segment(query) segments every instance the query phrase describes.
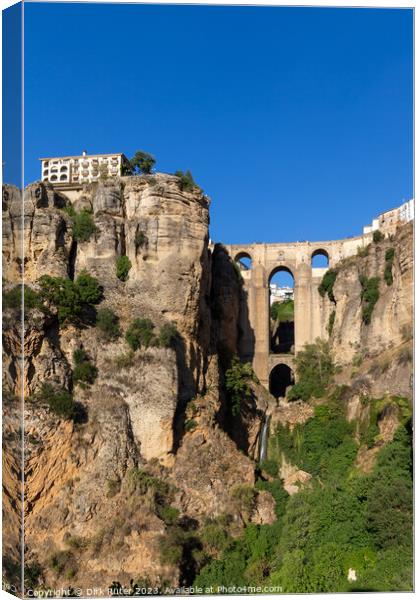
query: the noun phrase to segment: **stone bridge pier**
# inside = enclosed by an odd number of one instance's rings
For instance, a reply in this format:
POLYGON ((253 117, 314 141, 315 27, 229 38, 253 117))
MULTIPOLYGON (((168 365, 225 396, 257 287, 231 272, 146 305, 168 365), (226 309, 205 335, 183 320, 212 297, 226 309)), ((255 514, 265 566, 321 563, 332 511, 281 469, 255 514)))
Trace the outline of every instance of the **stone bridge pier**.
POLYGON ((243 279, 243 307, 241 321, 242 336, 240 342, 239 352, 242 359, 252 362, 254 370, 262 384, 271 390, 270 378, 275 369, 290 369, 293 377, 294 363, 294 355, 306 344, 328 336, 328 321, 332 306, 328 298, 322 298, 318 291, 318 287, 326 270, 335 266, 340 260, 357 253, 359 247, 363 247, 370 243, 372 238, 370 233, 361 236, 334 241, 261 244, 257 243, 249 245, 230 245, 224 246, 232 259, 240 266, 243 279), (272 352, 270 334, 270 281, 275 273, 282 270, 290 273, 294 280, 294 347, 291 352, 282 354, 272 352), (328 268, 314 268, 311 263, 316 255, 323 255, 328 260, 328 268), (251 265, 246 269, 238 262, 247 258, 251 265))

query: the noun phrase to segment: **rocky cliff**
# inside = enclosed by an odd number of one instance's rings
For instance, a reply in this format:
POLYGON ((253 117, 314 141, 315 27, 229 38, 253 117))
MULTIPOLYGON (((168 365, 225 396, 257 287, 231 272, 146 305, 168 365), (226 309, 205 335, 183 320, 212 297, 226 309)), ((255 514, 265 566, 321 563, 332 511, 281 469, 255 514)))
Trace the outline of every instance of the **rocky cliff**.
MULTIPOLYGON (((25 391, 25 529, 26 561, 39 574, 27 585, 106 586, 115 581, 143 580, 153 584, 188 582, 188 568, 181 562, 163 558, 162 539, 177 535, 193 538, 192 531, 205 521, 228 511, 241 528, 241 514, 231 494, 237 486, 252 486, 255 480, 255 463, 242 452, 230 435, 225 394, 223 390, 224 348, 232 355, 237 352, 238 287, 229 276, 227 286, 222 283, 232 265, 212 264, 208 243, 209 200, 198 187, 181 191, 177 177, 158 174, 154 176, 128 177, 87 187, 74 203, 48 185, 36 183, 26 188, 23 220, 19 190, 6 186, 3 198, 3 237, 5 293, 12 293, 23 267, 27 289, 39 294, 41 278, 46 275, 76 282, 79 275, 86 272, 100 283, 103 299, 83 323, 61 320, 53 303, 27 302, 24 324, 25 362, 20 361, 19 306, 7 307, 4 314, 5 386, 10 392, 9 414, 16 414, 22 385, 25 391), (166 323, 175 325, 177 333, 174 344, 155 344, 131 352, 123 335, 108 340, 95 325, 95 310, 109 308, 118 318, 122 335, 134 319, 149 319, 156 334, 166 323), (76 418, 68 419, 54 412, 39 392, 46 384, 70 392, 78 409, 76 418), (94 381, 84 385, 74 384, 75 351, 83 351, 98 372, 94 381), (91 223, 90 235, 76 235, 76 216, 83 213, 91 223), (117 277, 117 259, 123 255, 129 259, 130 268, 125 278, 117 277), (232 300, 230 316, 221 315, 227 293, 232 300)), ((242 428, 242 448, 252 447, 255 455, 264 403, 260 411, 251 412, 242 428)), ((251 518, 264 523, 274 519, 273 499, 263 491, 257 497, 251 518)), ((12 453, 6 451, 6 494, 15 495, 18 473, 12 453)), ((18 561, 18 540, 15 534, 19 508, 19 502, 9 509, 10 553, 18 561)), ((179 549, 179 539, 172 544, 179 549)))
POLYGON ((413 284, 413 229, 412 222, 398 228, 396 234, 369 245, 361 255, 349 258, 338 265, 336 278, 333 289, 335 301, 332 303, 325 299, 329 306, 330 313, 335 315, 330 337, 331 346, 336 359, 343 368, 342 381, 347 382, 351 379, 359 379, 359 385, 365 384, 367 393, 377 397, 387 394, 394 394, 411 397, 412 393, 412 374, 413 284), (369 305, 369 295, 372 291, 371 301, 371 311, 369 305))

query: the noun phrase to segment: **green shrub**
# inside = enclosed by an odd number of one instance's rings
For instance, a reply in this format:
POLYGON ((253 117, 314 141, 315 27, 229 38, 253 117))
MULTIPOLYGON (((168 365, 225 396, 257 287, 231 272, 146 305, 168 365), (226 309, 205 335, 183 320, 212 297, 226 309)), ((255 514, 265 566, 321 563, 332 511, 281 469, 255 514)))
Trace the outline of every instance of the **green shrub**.
POLYGON ((240 286, 242 286, 244 281, 243 278, 241 270, 237 262, 233 262, 232 264, 237 282, 240 286))
POLYGON ((395 249, 393 248, 389 248, 386 250, 385 257, 385 262, 384 279, 387 285, 391 286, 393 282, 392 267, 395 254, 395 249))
POLYGON ((71 393, 64 389, 57 388, 48 383, 43 383, 39 391, 35 395, 35 399, 47 404, 50 410, 59 417, 67 420, 76 418, 76 406, 71 393))
POLYGON ((297 353, 295 361, 298 383, 292 386, 288 393, 287 397, 291 400, 301 399, 307 401, 312 397, 321 397, 325 394, 326 390, 332 379, 335 369, 328 342, 318 339, 312 344, 306 344, 303 350, 297 353))
POLYGON ((86 387, 86 385, 93 384, 97 376, 98 372, 97 368, 91 364, 86 353, 83 349, 76 349, 73 354, 73 359, 75 366, 73 370, 73 384, 75 385, 79 384, 82 387, 86 387))
POLYGON ((165 506, 157 506, 157 514, 160 519, 164 521, 166 525, 172 525, 176 523, 179 517, 179 511, 176 507, 169 506, 163 505, 165 506))
POLYGON ((273 459, 266 459, 260 463, 260 469, 265 472, 272 477, 276 477, 278 475, 278 471, 279 467, 277 461, 273 459))
POLYGON ((102 298, 102 291, 97 280, 91 276, 86 271, 82 271, 75 281, 58 277, 54 277, 47 275, 42 276, 39 280, 40 290, 40 297, 44 301, 54 305, 57 309, 58 318, 61 323, 68 321, 76 321, 80 319, 84 308, 91 306, 100 302, 102 298))
POLYGON ((395 254, 395 249, 392 247, 391 247, 387 249, 385 253, 385 260, 388 261, 393 261, 395 254))
POLYGON ((242 363, 239 358, 236 356, 232 359, 230 368, 225 372, 226 386, 229 396, 231 412, 234 416, 239 414, 240 412, 243 399, 251 396, 251 389, 249 385, 249 381, 256 381, 256 377, 254 372, 250 363, 242 363))
POLYGON ((171 323, 163 325, 160 329, 158 338, 158 342, 161 347, 169 348, 173 346, 179 335, 175 324, 171 323))
POLYGON ((319 293, 323 298, 327 294, 330 301, 335 302, 333 291, 334 284, 336 280, 337 276, 337 272, 335 270, 329 269, 324 275, 321 283, 318 288, 319 293))
POLYGON ((365 276, 360 276, 360 282, 362 287, 361 294, 362 304, 363 302, 362 311, 362 320, 366 325, 370 324, 373 310, 376 303, 379 298, 379 281, 380 281, 378 277, 368 278, 365 276))
POLYGON ((129 326, 125 334, 125 338, 131 349, 135 351, 142 347, 146 348, 149 347, 154 340, 154 336, 153 332, 154 326, 150 319, 134 319, 129 326))
POLYGON ((138 150, 130 161, 132 172, 137 173, 150 174, 156 162, 154 156, 144 151, 138 150))
POLYGON ((76 571, 75 560, 73 554, 69 551, 66 550, 57 552, 51 556, 49 562, 49 566, 55 571, 57 575, 61 575, 67 570, 71 570, 74 574, 76 571))
POLYGON ((73 206, 69 204, 65 209, 67 213, 71 218, 73 222, 73 236, 76 241, 81 242, 88 241, 92 235, 96 233, 98 229, 94 223, 92 211, 85 208, 78 212, 76 212, 73 206))
POLYGON ((24 582, 27 589, 33 590, 39 587, 40 580, 43 576, 43 572, 42 568, 38 562, 34 562, 30 563, 26 563, 24 571, 24 582))
POLYGON ((184 427, 186 432, 190 431, 194 431, 195 430, 197 426, 197 422, 193 419, 188 419, 185 423, 184 427))
POLYGON ((132 266, 130 259, 125 255, 121 255, 123 256, 119 256, 116 262, 116 274, 119 279, 124 282, 128 280, 128 274, 132 266))
POLYGON ((88 305, 94 305, 99 303, 102 299, 102 290, 98 283, 97 279, 88 274, 84 269, 77 277, 74 283, 76 289, 80 297, 81 302, 88 305))
POLYGON ((212 556, 216 555, 217 556, 231 545, 232 540, 227 531, 225 526, 216 520, 211 520, 205 524, 200 534, 200 538, 203 544, 205 551, 212 556))
POLYGON ((196 184, 190 171, 188 169, 185 173, 182 171, 176 171, 175 174, 178 178, 178 184, 181 191, 192 191, 196 186, 196 184))
POLYGON ((135 246, 136 250, 148 244, 148 239, 145 233, 141 230, 137 230, 135 234, 135 240, 134 238, 135 246))
POLYGON ((158 544, 160 556, 162 563, 174 566, 179 566, 183 557, 184 551, 183 547, 185 542, 186 536, 180 527, 170 527, 165 535, 164 535, 159 538, 158 544))
POLYGON ((362 353, 358 353, 356 354, 355 354, 352 360, 352 365, 355 367, 360 367, 363 361, 363 355, 362 353))
POLYGON ((114 340, 118 338, 121 333, 119 325, 119 318, 111 309, 107 308, 97 310, 96 322, 96 326, 103 336, 108 340, 114 340))
POLYGON ((375 422, 369 422, 367 426, 361 430, 360 441, 361 445, 366 445, 368 449, 374 446, 378 436, 380 432, 378 424, 375 419, 375 422))
POLYGON ((79 536, 71 536, 65 540, 66 543, 69 547, 79 551, 86 549, 88 546, 88 541, 86 538, 79 536))
POLYGON ((37 308, 39 309, 43 309, 42 299, 40 298, 39 294, 27 285, 21 286, 22 285, 17 285, 8 291, 3 293, 3 307, 6 309, 22 308, 22 288, 23 286, 24 300, 24 309, 25 311, 37 308))
POLYGON ((328 332, 329 336, 331 336, 335 322, 336 312, 334 309, 329 316, 328 325, 328 332))
POLYGON ((384 236, 382 232, 378 230, 375 230, 373 233, 373 241, 374 243, 378 243, 382 241, 384 238, 384 236))
POLYGON ((145 471, 136 467, 134 467, 129 471, 128 476, 129 485, 131 493, 135 492, 141 495, 145 495, 149 491, 159 496, 159 498, 164 498, 168 495, 170 488, 168 484, 161 480, 151 475, 145 471))

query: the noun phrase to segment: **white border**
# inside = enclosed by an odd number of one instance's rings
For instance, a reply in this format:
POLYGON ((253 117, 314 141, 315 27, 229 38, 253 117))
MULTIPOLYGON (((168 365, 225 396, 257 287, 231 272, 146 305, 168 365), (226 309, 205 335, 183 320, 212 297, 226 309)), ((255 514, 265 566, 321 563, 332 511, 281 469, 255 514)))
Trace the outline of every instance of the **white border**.
MULTIPOLYGON (((315 7, 354 8, 402 8, 415 9, 415 1, 407 2, 400 0, 384 0, 380 2, 369 0, 363 2, 353 1, 349 3, 336 3, 326 0, 319 0, 314 3, 290 0, 286 2, 272 0, 248 2, 241 0, 232 0, 228 2, 221 0, 213 0, 206 2, 200 2, 196 0, 184 0, 180 2, 173 0, 135 2, 119 0, 102 0, 98 2, 94 1, 92 3, 133 4, 164 4, 187 5, 263 6, 315 7)), ((414 117, 416 111, 418 94, 416 94, 417 86, 416 67, 420 64, 419 47, 415 43, 414 52, 414 117)), ((414 118, 414 181, 419 168, 419 160, 415 150, 415 143, 418 138, 419 128, 418 122, 414 118)), ((420 268, 417 249, 417 244, 415 244, 415 297, 419 297, 419 278, 420 268)), ((416 460, 414 464, 415 486, 415 510, 420 503, 417 492, 418 467, 416 460)), ((386 596, 390 595, 394 598, 398 599, 413 595, 413 593, 392 593, 380 594, 386 596)), ((9 0, 0 0, 0 7, 3 10, 17 3, 9 0)), ((6 592, 0 590, 0 598, 16 598, 6 592)), ((320 598, 328 598, 331 594, 310 594, 309 596, 320 598)), ((334 598, 347 598, 350 594, 333 594, 334 598)), ((240 598, 246 600, 250 596, 223 596, 227 598, 240 598)), ((293 598, 306 598, 308 594, 294 594, 293 598)), ((415 333, 418 334, 420 330, 420 324, 415 321, 415 333)), ((417 11, 414 10, 414 27, 416 32, 416 23, 417 11)), ((415 552, 415 557, 417 556, 418 544, 416 535, 415 552)), ((88 0, 75 0, 79 3, 89 3, 88 0)), ((69 0, 52 0, 56 2, 65 2, 69 4, 69 0)), ((24 81, 24 69, 22 64, 22 85, 24 81)), ((23 153, 22 155, 22 177, 24 173, 23 153)), ((417 392, 414 396, 414 405, 416 404, 417 392)), ((263 597, 279 598, 279 595, 263 597)), ((417 564, 415 564, 415 575, 417 575, 417 564)), ((36 0, 24 0, 28 2, 36 2, 36 0)), ((2 37, 0 34, 0 54, 2 37)), ((413 196, 415 199, 415 185, 413 185, 414 192, 413 196)), ((24 138, 22 144, 22 154, 24 147, 24 138)), ((22 127, 22 136, 24 136, 24 127, 22 127)), ((414 237, 417 242, 417 230, 414 237)), ((417 357, 415 356, 415 367, 417 364, 417 357)), ((292 597, 285 594, 281 596, 292 597)), ((0 93, 2 89, 0 81, 0 93)), ((2 158, 0 148, 0 160, 2 158)), ((0 525, 1 523, 1 511, 0 513, 0 525)), ((419 529, 416 522, 416 530, 419 529)), ((22 63, 24 59, 22 52, 22 63)), ((0 135, 2 130, 0 125, 0 135)), ((22 35, 22 44, 24 40, 22 35)))

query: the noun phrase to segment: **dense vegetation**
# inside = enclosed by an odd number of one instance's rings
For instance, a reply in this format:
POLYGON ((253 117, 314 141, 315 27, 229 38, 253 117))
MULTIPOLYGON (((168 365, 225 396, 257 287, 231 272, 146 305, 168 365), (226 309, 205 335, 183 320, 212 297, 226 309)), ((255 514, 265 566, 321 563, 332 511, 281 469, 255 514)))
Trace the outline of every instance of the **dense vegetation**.
POLYGON ((122 255, 117 258, 116 265, 116 274, 119 279, 124 282, 128 280, 128 275, 130 270, 132 266, 130 259, 126 255, 122 255))
POLYGON ((370 324, 373 311, 375 305, 379 298, 379 277, 375 277, 369 278, 361 274, 360 279, 361 288, 362 311, 362 320, 366 325, 370 324))
POLYGON ((278 322, 293 321, 294 319, 294 302, 292 299, 288 299, 281 302, 275 302, 271 305, 270 312, 271 319, 278 322))
POLYGON ((270 490, 276 500, 277 521, 272 525, 258 526, 248 522, 241 537, 232 537, 228 527, 218 526, 212 533, 213 546, 212 559, 203 566, 194 582, 197 586, 239 585, 279 585, 285 593, 408 590, 412 589, 412 505, 411 430, 406 412, 392 442, 382 448, 373 471, 365 476, 354 465, 357 449, 353 425, 347 422, 343 411, 342 390, 337 389, 324 404, 316 407, 314 417, 293 431, 280 427, 270 439, 268 460, 274 480, 259 479, 256 488, 270 490), (277 475, 281 452, 285 454, 289 460, 312 475, 311 483, 292 496, 287 496, 277 475), (349 579, 350 569, 355 571, 356 580, 349 579))
POLYGON ((319 284, 318 290, 321 296, 324 297, 326 293, 331 302, 335 302, 333 291, 334 284, 336 280, 337 274, 336 270, 329 269, 324 275, 320 285, 319 284))
POLYGON ((239 414, 243 400, 251 396, 250 382, 257 379, 250 363, 242 363, 239 358, 236 356, 232 359, 230 367, 225 373, 226 383, 226 387, 228 394, 230 405, 231 414, 235 416, 239 414))
POLYGON ((59 323, 81 321, 86 316, 86 312, 101 301, 103 296, 101 287, 96 279, 88 274, 86 271, 82 271, 75 280, 67 279, 60 277, 54 277, 47 275, 43 275, 39 280, 40 290, 39 294, 42 301, 56 306, 59 323))
POLYGON ((26 285, 17 285, 7 291, 3 291, 3 307, 6 309, 21 309, 22 305, 22 290, 24 297, 24 309, 25 311, 37 308, 43 310, 42 300, 35 290, 26 285))
POLYGON ((146 348, 150 346, 154 336, 153 330, 154 326, 150 319, 136 319, 131 322, 126 332, 125 338, 131 349, 135 351, 142 347, 146 348))
POLYGON ((393 282, 393 278, 392 269, 395 253, 395 249, 391 247, 386 250, 385 255, 385 262, 384 279, 387 285, 391 286, 393 282))
POLYGON ((298 383, 294 384, 288 393, 289 400, 294 400, 299 399, 307 401, 312 397, 318 398, 324 395, 335 371, 333 361, 327 341, 317 339, 315 343, 305 345, 304 349, 297 353, 295 361, 295 367, 298 383))
POLYGON ((328 324, 327 328, 329 336, 331 336, 335 322, 336 312, 334 309, 330 314, 329 317, 328 324))
POLYGON ((382 242, 384 238, 384 234, 381 231, 377 230, 376 229, 373 233, 373 242, 376 243, 382 242))
POLYGON ((56 387, 49 383, 44 383, 34 396, 34 400, 47 405, 51 411, 59 417, 65 419, 76 419, 78 406, 75 402, 71 393, 64 389, 56 387))
POLYGON ((96 327, 101 333, 104 338, 110 341, 117 339, 120 335, 119 318, 111 309, 107 308, 97 310, 96 321, 96 327))
POLYGON ((96 367, 91 363, 87 354, 83 349, 76 349, 73 353, 73 360, 74 364, 73 375, 73 385, 80 385, 80 387, 84 388, 93 383, 97 377, 98 371, 96 367))
POLYGON ((133 352, 141 348, 147 348, 151 346, 157 346, 165 348, 174 347, 179 335, 175 324, 169 323, 162 325, 157 336, 154 332, 155 326, 151 320, 147 318, 140 319, 138 318, 131 322, 125 334, 125 339, 133 352))
POLYGON ((181 191, 191 191, 197 186, 190 171, 188 169, 185 173, 182 171, 176 171, 175 174, 178 178, 178 184, 181 191))
POLYGON ((140 248, 147 245, 148 240, 147 236, 144 231, 138 229, 135 234, 135 239, 134 239, 136 251, 140 248))
POLYGON ((156 162, 155 158, 150 154, 141 150, 138 150, 130 161, 131 172, 135 174, 150 174, 156 162))
POLYGON ((89 240, 91 236, 98 231, 93 219, 92 211, 87 209, 83 209, 78 213, 71 204, 64 209, 71 218, 73 223, 73 236, 76 241, 81 242, 85 242, 89 240))

